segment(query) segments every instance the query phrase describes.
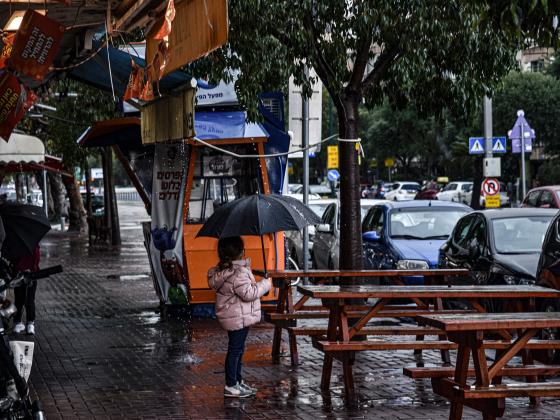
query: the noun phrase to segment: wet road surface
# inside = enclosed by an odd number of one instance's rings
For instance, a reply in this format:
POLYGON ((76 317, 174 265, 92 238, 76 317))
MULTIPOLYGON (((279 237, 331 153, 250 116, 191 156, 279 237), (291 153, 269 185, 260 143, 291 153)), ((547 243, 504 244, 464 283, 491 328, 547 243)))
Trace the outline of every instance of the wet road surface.
MULTIPOLYGON (((251 329, 249 337, 244 370, 246 380, 259 388, 258 397, 248 400, 223 400, 223 364, 227 339, 215 320, 203 319, 162 321, 158 313, 158 301, 152 285, 140 224, 147 216, 140 205, 122 205, 120 211, 123 245, 119 248, 89 246, 86 238, 53 231, 44 241, 42 267, 62 263, 66 272, 50 279, 41 280, 37 293, 38 314, 35 359, 31 379, 33 390, 43 403, 48 419, 184 419, 254 419, 299 418, 446 419, 449 408, 447 402, 433 395, 429 380, 414 381, 402 375, 402 366, 415 363, 411 351, 359 353, 354 368, 357 389, 361 397, 359 406, 350 410, 344 405, 342 382, 336 362, 330 395, 320 395, 319 388, 322 357, 305 338, 299 338, 301 366, 291 367, 287 356, 278 365, 273 365, 269 357, 273 330, 265 323, 251 329)), ((529 408, 527 399, 508 400, 505 419, 560 419, 560 400, 545 399, 538 409, 529 408)), ((428 351, 425 361, 438 363, 438 354, 428 351)), ((464 418, 481 418, 476 412, 466 408, 464 418)))

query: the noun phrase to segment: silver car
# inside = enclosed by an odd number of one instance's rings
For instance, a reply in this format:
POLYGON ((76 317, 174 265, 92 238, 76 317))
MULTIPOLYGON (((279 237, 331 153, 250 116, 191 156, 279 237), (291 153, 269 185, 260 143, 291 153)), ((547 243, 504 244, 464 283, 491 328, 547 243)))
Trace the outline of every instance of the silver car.
MULTIPOLYGON (((288 253, 288 258, 286 258, 286 262, 287 268, 296 269, 301 269, 303 266, 303 231, 285 231, 286 249, 288 253)), ((309 207, 321 218, 327 207, 331 204, 338 201, 335 199, 315 199, 313 200, 309 200, 309 207)), ((315 230, 315 226, 309 226, 309 251, 311 255, 313 251, 315 230)))
MULTIPOLYGON (((315 235, 313 241, 313 252, 312 254, 313 268, 318 269, 338 269, 339 265, 339 250, 340 228, 340 213, 339 202, 337 201, 328 206, 322 216, 322 223, 315 228, 315 235)), ((370 199, 361 199, 361 215, 362 221, 368 210, 373 206, 387 201, 388 200, 370 199)))

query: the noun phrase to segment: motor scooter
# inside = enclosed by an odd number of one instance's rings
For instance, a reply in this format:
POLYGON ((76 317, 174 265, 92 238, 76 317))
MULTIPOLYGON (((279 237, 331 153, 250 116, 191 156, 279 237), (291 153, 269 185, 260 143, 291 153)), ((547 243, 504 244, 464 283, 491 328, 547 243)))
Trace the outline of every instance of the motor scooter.
POLYGON ((26 380, 22 376, 14 360, 6 331, 10 320, 16 313, 15 305, 6 298, 8 289, 30 284, 31 282, 63 271, 60 265, 47 268, 32 273, 28 272, 18 273, 14 276, 10 276, 10 271, 8 262, 0 257, 0 376, 0 420, 44 420, 45 416, 39 401, 32 401, 29 393, 29 389, 26 380))

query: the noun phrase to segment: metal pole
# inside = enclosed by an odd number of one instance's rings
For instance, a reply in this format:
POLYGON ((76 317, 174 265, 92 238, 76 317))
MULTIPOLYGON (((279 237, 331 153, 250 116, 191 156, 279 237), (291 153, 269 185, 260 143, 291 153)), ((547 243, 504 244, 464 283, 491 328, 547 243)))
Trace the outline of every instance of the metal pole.
MULTIPOLYGON (((309 188, 309 153, 307 149, 309 142, 309 99, 303 96, 303 86, 302 89, 302 138, 303 158, 303 201, 305 205, 308 205, 309 199, 308 200, 309 188)), ((309 270, 309 236, 308 228, 306 225, 303 230, 303 270, 309 270)), ((307 81, 309 77, 309 70, 307 67, 305 71, 307 81)))
POLYGON ((48 219, 48 202, 47 177, 47 173, 45 169, 42 171, 43 179, 43 205, 45 213, 45 215, 48 219))
POLYGON ((522 122, 521 127, 521 172, 522 194, 522 198, 523 200, 526 195, 526 178, 525 157, 525 142, 524 129, 524 125, 522 122))
POLYGON ((492 99, 485 95, 484 102, 484 125, 485 147, 485 158, 493 158, 492 143, 493 132, 492 127, 492 99))

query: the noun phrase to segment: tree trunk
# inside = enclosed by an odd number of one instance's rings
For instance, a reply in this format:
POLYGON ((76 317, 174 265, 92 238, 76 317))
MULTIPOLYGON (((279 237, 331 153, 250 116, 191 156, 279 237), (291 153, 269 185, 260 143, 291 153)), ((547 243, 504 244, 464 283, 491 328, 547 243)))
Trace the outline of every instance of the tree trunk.
POLYGON ((470 205, 475 211, 481 208, 480 204, 480 200, 481 186, 483 178, 483 170, 482 166, 484 160, 476 158, 475 161, 473 173, 473 187, 471 201, 470 205))
POLYGON ((69 220, 69 225, 68 230, 82 233, 87 231, 87 224, 86 213, 81 195, 76 181, 73 179, 64 183, 69 199, 69 208, 68 212, 69 220))
POLYGON ((24 196, 24 181, 23 179, 24 175, 20 173, 16 173, 15 176, 15 184, 16 196, 16 200, 21 203, 25 201, 24 196))
MULTIPOLYGON (((363 268, 361 225, 360 196, 360 179, 358 159, 355 142, 339 142, 340 168, 340 260, 339 267, 343 270, 358 270, 363 268)), ((347 95, 342 101, 342 107, 337 107, 339 126, 339 137, 345 139, 358 139, 358 108, 360 101, 360 94, 347 95)))
POLYGON ((109 229, 111 238, 111 245, 121 245, 120 229, 117 212, 116 199, 114 189, 112 169, 112 148, 106 147, 102 152, 103 173, 104 189, 104 203, 105 221, 106 225, 109 229))
POLYGON ((92 208, 91 187, 91 170, 86 160, 85 168, 85 172, 86 194, 86 212, 88 217, 92 217, 92 208))
POLYGON ((52 213, 49 208, 50 221, 58 222, 60 219, 62 214, 64 201, 64 196, 62 183, 61 179, 61 175, 49 173, 48 178, 50 184, 50 188, 49 190, 52 197, 52 202, 53 206, 52 213))

